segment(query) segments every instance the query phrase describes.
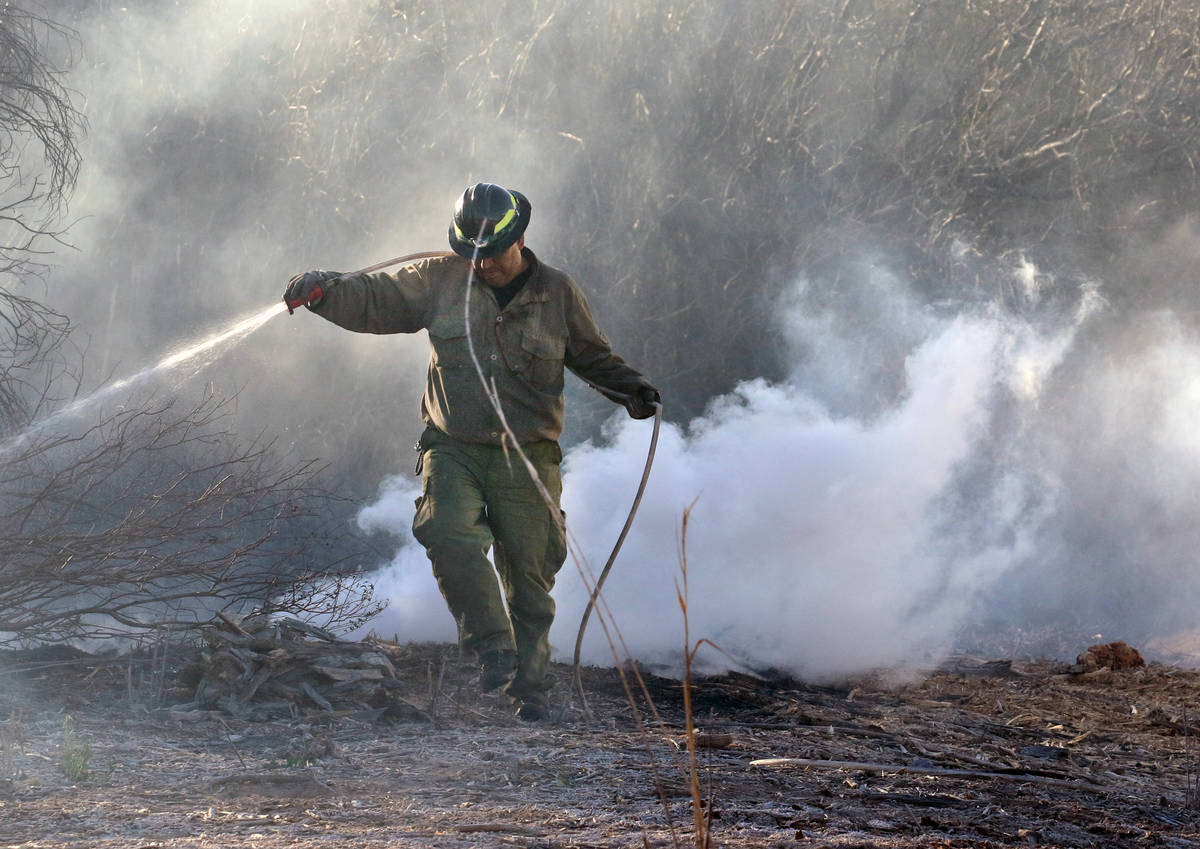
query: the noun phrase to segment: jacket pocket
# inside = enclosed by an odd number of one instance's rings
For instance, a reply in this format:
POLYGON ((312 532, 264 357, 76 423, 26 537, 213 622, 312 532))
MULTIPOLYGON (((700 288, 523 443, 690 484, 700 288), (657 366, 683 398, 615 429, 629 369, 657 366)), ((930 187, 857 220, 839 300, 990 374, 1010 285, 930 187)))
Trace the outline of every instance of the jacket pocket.
POLYGON ((566 340, 561 337, 524 332, 521 337, 520 344, 522 365, 527 372, 529 382, 537 389, 549 392, 557 392, 562 390, 564 382, 563 372, 566 340))
POLYGON ((441 320, 433 323, 428 330, 432 351, 432 363, 439 368, 464 368, 471 365, 466 331, 462 320, 441 320))

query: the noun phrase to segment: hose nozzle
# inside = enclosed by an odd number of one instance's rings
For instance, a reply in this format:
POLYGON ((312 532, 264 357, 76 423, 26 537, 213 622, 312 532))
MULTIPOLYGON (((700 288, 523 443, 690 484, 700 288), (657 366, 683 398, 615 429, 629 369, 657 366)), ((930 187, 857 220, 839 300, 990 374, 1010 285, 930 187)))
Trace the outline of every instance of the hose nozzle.
POLYGON ((325 289, 319 284, 312 288, 307 297, 293 298, 290 299, 285 295, 283 299, 289 314, 294 314, 295 309, 308 306, 320 300, 325 296, 325 289))

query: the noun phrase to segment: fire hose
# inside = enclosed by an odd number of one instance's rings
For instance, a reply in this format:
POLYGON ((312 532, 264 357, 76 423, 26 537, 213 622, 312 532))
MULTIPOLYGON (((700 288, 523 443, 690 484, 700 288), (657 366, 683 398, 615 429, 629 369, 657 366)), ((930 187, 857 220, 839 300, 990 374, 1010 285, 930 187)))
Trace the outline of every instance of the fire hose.
MULTIPOLYGON (((628 516, 606 563, 596 581, 581 619, 573 654, 573 679, 582 697, 583 691, 580 670, 581 647, 589 617, 634 520, 647 484, 655 455, 661 424, 663 410, 662 403, 655 401, 653 405, 655 410, 652 436, 642 476, 628 516)), ((598 387, 593 387, 614 400, 631 400, 631 396, 598 387)))
MULTIPOLYGON (((658 441, 663 411, 662 404, 656 401, 652 403, 655 410, 652 436, 643 473, 628 516, 612 550, 590 593, 588 602, 582 615, 573 654, 573 677, 580 684, 580 660, 582 643, 590 615, 632 525, 649 479, 658 441)), ((410 254, 390 259, 355 271, 342 274, 314 287, 306 298, 283 299, 289 312, 320 300, 326 293, 343 280, 419 259, 452 256, 456 255, 446 251, 428 251, 410 254)), ((632 396, 593 385, 595 389, 618 403, 632 400, 632 396)))
POLYGON ((444 251, 428 251, 410 254, 390 259, 358 270, 345 273, 324 282, 323 286, 319 284, 313 287, 307 297, 290 299, 285 296, 284 301, 290 313, 301 306, 307 306, 320 300, 333 287, 345 279, 382 270, 386 268, 420 259, 440 257, 455 256, 452 252, 444 251))

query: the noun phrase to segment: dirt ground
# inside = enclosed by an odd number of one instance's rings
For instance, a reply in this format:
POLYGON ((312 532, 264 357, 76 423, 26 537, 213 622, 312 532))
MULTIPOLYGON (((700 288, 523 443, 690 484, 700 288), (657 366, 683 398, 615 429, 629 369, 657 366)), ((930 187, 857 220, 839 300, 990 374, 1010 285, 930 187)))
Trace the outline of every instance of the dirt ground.
MULTIPOLYGON (((197 847, 556 847, 696 846, 680 682, 647 675, 634 709, 613 669, 585 669, 586 706, 569 695, 569 669, 559 667, 554 718, 534 726, 516 721, 498 699, 475 694, 473 672, 448 645, 390 647, 407 699, 426 713, 426 719, 382 720, 373 714, 306 713, 286 721, 248 722, 214 712, 170 709, 190 697, 179 677, 187 658, 112 658, 49 653, 0 655, 0 846, 154 849, 197 847)), ((999 846, 1200 847, 1195 720, 1200 708, 1200 672, 1155 664, 1131 671, 1071 674, 1062 663, 955 658, 911 684, 892 686, 864 680, 836 688, 732 675, 702 679, 694 686, 693 713, 701 730, 698 777, 715 847, 990 847, 999 846)))

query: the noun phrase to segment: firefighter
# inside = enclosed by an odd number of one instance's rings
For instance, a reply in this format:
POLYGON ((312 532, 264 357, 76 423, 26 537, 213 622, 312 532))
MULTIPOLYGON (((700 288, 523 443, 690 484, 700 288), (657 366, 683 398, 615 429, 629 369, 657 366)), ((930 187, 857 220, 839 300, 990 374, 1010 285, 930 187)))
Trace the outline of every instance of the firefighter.
POLYGON ((524 194, 492 183, 478 183, 466 189, 455 206, 448 235, 454 255, 429 259, 397 271, 342 277, 337 272, 311 271, 293 277, 284 300, 305 303, 314 313, 348 330, 378 334, 428 331, 431 350, 420 414, 426 426, 418 444, 422 488, 413 523, 414 536, 426 549, 438 586, 457 624, 461 646, 479 659, 481 691, 504 689, 520 719, 533 722, 547 717, 550 685, 548 635, 556 608, 550 591, 567 555, 564 516, 560 511, 564 368, 621 401, 633 419, 653 417, 661 395, 649 381, 614 352, 596 323, 582 291, 569 275, 540 261, 524 242, 532 207, 524 194), (509 429, 536 470, 551 507, 525 467, 506 447, 507 434, 477 368, 494 391, 509 429), (490 547, 496 568, 486 558, 490 547))

